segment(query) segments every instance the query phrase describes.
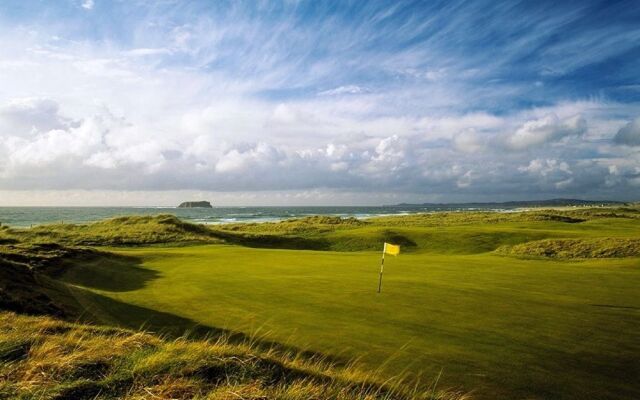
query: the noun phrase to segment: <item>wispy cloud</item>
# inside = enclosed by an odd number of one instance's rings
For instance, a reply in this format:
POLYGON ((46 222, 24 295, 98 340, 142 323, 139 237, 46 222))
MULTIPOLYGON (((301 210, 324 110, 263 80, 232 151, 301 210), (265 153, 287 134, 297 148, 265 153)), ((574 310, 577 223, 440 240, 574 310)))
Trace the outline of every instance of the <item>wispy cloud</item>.
POLYGON ((343 3, 165 2, 121 2, 88 14, 97 5, 87 0, 69 9, 33 3, 31 13, 22 16, 10 2, 0 7, 0 190, 68 189, 133 190, 304 191, 311 193, 343 191, 377 193, 381 187, 406 196, 438 196, 459 199, 561 195, 639 197, 640 150, 636 140, 640 98, 634 88, 640 61, 640 7, 594 2, 579 5, 481 2, 343 3))
POLYGON ((81 7, 87 10, 89 10, 93 9, 94 5, 95 5, 94 0, 84 0, 81 5, 81 7))

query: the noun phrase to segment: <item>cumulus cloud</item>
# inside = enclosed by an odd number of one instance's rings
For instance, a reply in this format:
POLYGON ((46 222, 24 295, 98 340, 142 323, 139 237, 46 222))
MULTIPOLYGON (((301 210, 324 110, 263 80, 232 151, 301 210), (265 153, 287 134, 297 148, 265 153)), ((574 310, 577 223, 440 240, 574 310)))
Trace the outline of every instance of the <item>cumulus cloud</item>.
POLYGON ((567 162, 561 161, 554 159, 533 159, 528 165, 519 167, 518 171, 526 173, 537 179, 535 181, 539 187, 547 187, 550 185, 554 188, 560 190, 564 190, 571 187, 574 183, 573 171, 572 171, 567 162))
POLYGON ((508 146, 513 149, 522 150, 561 140, 566 137, 575 135, 576 136, 584 134, 587 129, 587 124, 582 115, 577 115, 566 119, 560 120, 556 114, 549 114, 539 119, 531 120, 526 122, 512 134, 507 137, 506 141, 508 146))
POLYGON ((23 136, 32 134, 35 131, 43 131, 57 129, 61 129, 67 126, 72 122, 69 119, 62 117, 59 112, 59 105, 55 100, 44 98, 15 98, 0 106, 0 135, 8 135, 23 136))
POLYGON ((621 128, 617 133, 614 138, 614 142, 618 144, 629 146, 640 146, 640 118, 636 118, 621 128))
POLYGON ((554 159, 534 159, 526 166, 522 166, 518 168, 519 171, 541 176, 545 177, 551 174, 556 172, 560 172, 568 174, 573 174, 566 162, 560 162, 554 159))
POLYGON ((485 149, 485 144, 480 136, 474 128, 470 128, 455 135, 453 141, 454 146, 457 150, 468 153, 475 153, 481 151, 485 149))

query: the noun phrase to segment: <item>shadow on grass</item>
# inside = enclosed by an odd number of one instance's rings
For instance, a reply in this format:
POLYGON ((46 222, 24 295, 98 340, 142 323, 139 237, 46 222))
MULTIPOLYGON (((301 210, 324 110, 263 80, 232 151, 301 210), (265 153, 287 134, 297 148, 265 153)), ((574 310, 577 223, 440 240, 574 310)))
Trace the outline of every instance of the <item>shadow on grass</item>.
POLYGON ((245 343, 250 342, 262 349, 274 348, 281 351, 294 352, 311 359, 323 359, 338 365, 344 365, 346 360, 311 351, 306 351, 293 347, 220 328, 202 325, 188 318, 123 302, 94 292, 90 289, 102 290, 116 293, 137 290, 144 287, 151 281, 160 277, 159 272, 142 267, 142 261, 139 257, 128 256, 102 251, 89 251, 81 256, 66 260, 55 268, 55 274, 48 274, 48 290, 59 300, 68 305, 70 310, 76 310, 68 315, 76 315, 81 321, 151 332, 171 338, 187 336, 196 339, 226 337, 230 343, 245 343))
POLYGON ((251 343, 262 350, 273 349, 284 352, 292 352, 313 360, 325 360, 337 365, 346 365, 348 360, 313 351, 305 350, 276 342, 250 336, 240 332, 236 332, 221 328, 202 325, 188 318, 119 301, 83 288, 69 286, 70 291, 79 303, 83 305, 84 313, 78 318, 84 322, 88 322, 150 332, 169 338, 187 337, 191 339, 213 339, 224 337, 232 344, 251 343))
POLYGON ((128 256, 102 251, 93 251, 83 257, 65 260, 54 276, 64 282, 89 288, 114 292, 124 292, 137 290, 143 288, 151 281, 160 277, 160 272, 141 267, 142 261, 139 257, 128 256))
POLYGON ((229 232, 217 230, 213 234, 216 238, 221 239, 228 243, 247 247, 260 248, 288 249, 297 250, 331 250, 331 244, 328 240, 320 238, 308 238, 297 236, 291 236, 271 234, 257 234, 251 233, 229 232))

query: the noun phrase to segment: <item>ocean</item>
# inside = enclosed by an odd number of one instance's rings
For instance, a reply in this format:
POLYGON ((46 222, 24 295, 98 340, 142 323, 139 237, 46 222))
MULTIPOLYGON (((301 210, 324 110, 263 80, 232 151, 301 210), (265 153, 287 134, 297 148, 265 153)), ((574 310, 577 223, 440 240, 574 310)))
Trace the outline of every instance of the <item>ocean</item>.
POLYGON ((68 223, 87 223, 118 216, 172 214, 186 221, 195 223, 212 224, 247 222, 259 222, 276 221, 313 215, 326 215, 346 217, 366 218, 385 215, 399 215, 432 211, 452 211, 463 210, 472 208, 440 206, 405 205, 401 206, 365 206, 361 207, 349 206, 328 207, 324 206, 306 207, 225 207, 203 208, 151 207, 0 207, 0 224, 5 225, 19 227, 63 222, 68 223))

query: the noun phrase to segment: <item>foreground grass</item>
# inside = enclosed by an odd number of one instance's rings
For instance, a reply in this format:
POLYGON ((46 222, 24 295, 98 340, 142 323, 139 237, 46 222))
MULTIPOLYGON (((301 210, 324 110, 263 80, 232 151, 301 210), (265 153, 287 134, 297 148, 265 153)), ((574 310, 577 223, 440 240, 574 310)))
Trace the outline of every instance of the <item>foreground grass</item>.
POLYGON ((166 339, 145 333, 67 323, 49 318, 23 317, 7 312, 0 314, 0 397, 14 399, 289 399, 354 399, 461 400, 467 397, 456 393, 433 390, 422 392, 407 390, 400 381, 382 381, 375 374, 365 373, 353 365, 336 366, 321 358, 309 358, 293 352, 283 353, 274 349, 268 350, 258 349, 250 343, 232 344, 221 338, 210 340, 166 339))

